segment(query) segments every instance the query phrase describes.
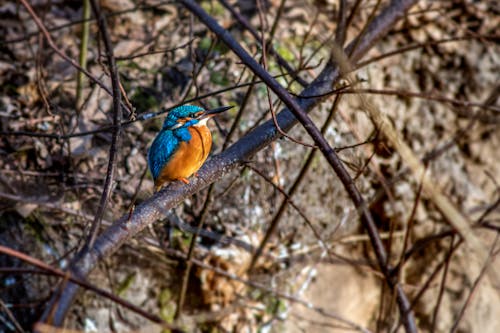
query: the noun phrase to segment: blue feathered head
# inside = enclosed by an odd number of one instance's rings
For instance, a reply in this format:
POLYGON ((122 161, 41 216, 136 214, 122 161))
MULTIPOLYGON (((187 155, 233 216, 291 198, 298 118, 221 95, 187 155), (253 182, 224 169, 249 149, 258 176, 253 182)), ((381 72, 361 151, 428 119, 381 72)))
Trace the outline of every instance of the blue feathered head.
POLYGON ((168 113, 163 125, 164 130, 177 128, 187 120, 195 120, 205 114, 205 110, 199 106, 189 105, 183 105, 178 107, 177 107, 172 110, 168 113), (179 120, 183 121, 180 124, 179 120))
POLYGON ((171 110, 168 114, 164 122, 162 130, 174 130, 182 127, 186 127, 194 125, 203 120, 208 119, 220 113, 228 110, 232 108, 232 106, 226 106, 218 108, 211 110, 206 110, 201 107, 192 105, 182 105, 171 110))

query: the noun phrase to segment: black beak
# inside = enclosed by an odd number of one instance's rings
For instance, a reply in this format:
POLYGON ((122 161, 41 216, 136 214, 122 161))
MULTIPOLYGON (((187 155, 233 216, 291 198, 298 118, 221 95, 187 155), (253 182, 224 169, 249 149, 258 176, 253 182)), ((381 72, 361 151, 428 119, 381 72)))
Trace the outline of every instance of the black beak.
POLYGON ((222 107, 216 108, 211 110, 207 110, 201 115, 200 119, 206 118, 208 117, 212 117, 218 114, 226 111, 233 108, 235 106, 224 106, 222 107))

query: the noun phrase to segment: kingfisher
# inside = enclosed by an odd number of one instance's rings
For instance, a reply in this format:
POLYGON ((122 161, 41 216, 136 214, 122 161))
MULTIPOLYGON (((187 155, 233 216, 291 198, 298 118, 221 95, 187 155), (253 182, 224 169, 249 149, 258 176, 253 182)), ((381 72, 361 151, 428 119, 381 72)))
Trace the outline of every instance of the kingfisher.
POLYGON ((187 184, 189 183, 188 178, 197 172, 205 162, 210 152, 212 144, 212 135, 207 125, 207 121, 216 115, 228 110, 234 106, 226 106, 210 110, 206 110, 201 107, 192 105, 182 105, 170 111, 164 121, 162 128, 155 138, 148 152, 148 160, 149 168, 153 177, 155 186, 155 191, 157 191, 167 182, 179 180, 187 184))

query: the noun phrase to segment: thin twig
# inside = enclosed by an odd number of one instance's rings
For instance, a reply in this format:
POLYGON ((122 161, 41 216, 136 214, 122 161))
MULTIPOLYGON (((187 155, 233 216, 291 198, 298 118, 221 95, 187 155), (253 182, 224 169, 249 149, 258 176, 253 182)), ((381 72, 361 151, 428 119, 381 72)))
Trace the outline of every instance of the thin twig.
POLYGON ((438 315, 441 303, 445 288, 451 256, 451 254, 453 250, 454 241, 454 237, 451 237, 450 240, 449 248, 447 258, 449 259, 445 261, 445 262, 441 283, 439 290, 438 296, 434 310, 433 314, 432 323, 431 329, 430 332, 435 332, 438 318, 438 315))
MULTIPOLYGON (((257 84, 264 83, 259 80, 255 80, 255 82, 247 82, 214 91, 192 98, 182 101, 167 108, 162 108, 159 112, 143 113, 134 119, 123 121, 120 125, 122 128, 130 125, 137 121, 143 121, 158 117, 168 112, 178 106, 194 102, 201 100, 230 91, 246 87, 257 84)), ((79 137, 97 134, 98 133, 106 132, 114 130, 116 126, 112 125, 108 125, 92 130, 68 134, 62 134, 44 133, 25 131, 0 131, 0 135, 5 136, 24 136, 42 138, 47 138, 57 140, 65 140, 69 138, 79 137)), ((275 78, 283 77, 288 74, 275 75, 275 78)), ((303 68, 306 70, 314 67, 303 68)))
MULTIPOLYGON (((80 46, 79 63, 81 67, 86 69, 88 49, 89 31, 90 23, 89 21, 91 9, 90 2, 89 0, 84 0, 83 3, 82 19, 83 21, 81 35, 80 46)), ((76 102, 76 108, 79 109, 83 104, 83 92, 84 80, 85 78, 83 72, 78 71, 77 75, 76 102)))
MULTIPOLYGON (((418 98, 456 105, 464 107, 476 107, 495 112, 496 116, 500 115, 500 107, 491 104, 463 101, 438 95, 433 92, 427 93, 422 93, 399 89, 373 89, 367 88, 363 89, 359 89, 345 88, 347 89, 333 90, 329 93, 312 96, 300 96, 303 98, 318 98, 325 97, 331 94, 372 94, 392 96, 418 98)), ((473 117, 473 114, 468 116, 473 117)))
POLYGON ((113 48, 105 18, 96 0, 90 0, 94 14, 98 20, 98 25, 101 32, 107 56, 113 91, 113 122, 114 130, 112 134, 112 138, 109 153, 108 165, 103 190, 96 215, 90 229, 84 251, 92 247, 96 239, 103 216, 110 196, 115 170, 121 130, 122 113, 121 104, 121 95, 119 75, 113 53, 113 48))
POLYGON ((496 246, 500 239, 500 233, 497 234, 490 248, 487 259, 484 263, 479 275, 474 282, 472 286, 468 296, 459 312, 458 316, 449 332, 453 333, 458 330, 458 326, 464 315, 467 308, 471 301, 474 294, 478 287, 480 282, 487 272, 489 267, 494 262, 495 258, 495 253, 492 251, 496 250, 496 246))
POLYGON ((347 1, 345 0, 340 0, 339 2, 339 6, 336 31, 335 40, 338 45, 343 46, 345 42, 347 31, 348 26, 347 23, 347 1))

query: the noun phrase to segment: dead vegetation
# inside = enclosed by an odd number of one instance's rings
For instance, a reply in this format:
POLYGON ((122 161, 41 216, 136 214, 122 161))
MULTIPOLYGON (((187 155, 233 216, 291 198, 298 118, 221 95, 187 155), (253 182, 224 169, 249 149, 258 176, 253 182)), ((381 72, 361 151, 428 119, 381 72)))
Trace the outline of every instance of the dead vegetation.
POLYGON ((324 92, 301 100, 318 99, 308 114, 339 157, 363 200, 376 229, 374 236, 337 175, 300 123, 282 138, 262 145, 257 152, 221 168, 212 161, 188 187, 175 184, 155 196, 146 161, 148 146, 161 126, 163 113, 176 104, 195 103, 209 108, 224 105, 238 105, 213 126, 214 156, 234 144, 265 139, 251 135, 285 107, 283 102, 200 19, 180 4, 167 1, 104 1, 89 14, 88 42, 85 42, 85 11, 80 3, 8 2, 0 6, 0 245, 0 327, 2 332, 30 331, 35 323, 64 320, 69 328, 90 331, 160 331, 159 322, 189 332, 253 332, 269 330, 277 332, 329 332, 348 328, 363 331, 412 331, 411 322, 422 332, 495 332, 500 326, 500 278, 498 266, 500 130, 500 84, 499 8, 495 1, 416 1, 397 23, 356 60, 341 53, 333 40, 344 46, 372 32, 367 28, 386 8, 405 1, 202 1, 200 6, 224 28, 294 96, 318 84, 317 79, 334 60, 345 74, 324 92), (58 295, 67 293, 67 286, 85 279, 87 291, 78 293, 67 313, 58 317, 58 295), (94 228, 100 261, 87 267, 86 252, 94 228), (153 223, 135 224, 136 214, 162 216, 153 223), (405 314, 399 301, 406 297, 412 310, 405 314), (111 44, 116 70, 111 66, 106 34, 111 44), (97 13, 105 14, 105 28, 94 20, 97 13), (91 76, 79 78, 78 62, 91 76), (387 259, 382 265, 377 238, 387 259), (127 236, 112 233, 113 223, 127 236), (57 275, 66 269, 75 280, 57 275), (339 32, 343 17, 346 36, 339 32), (74 273, 93 271, 87 278, 74 273))

